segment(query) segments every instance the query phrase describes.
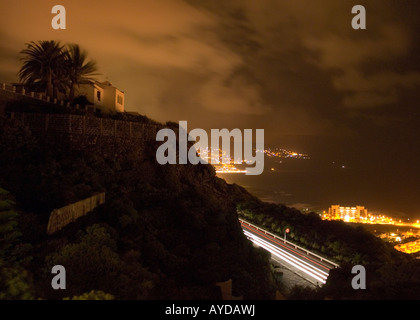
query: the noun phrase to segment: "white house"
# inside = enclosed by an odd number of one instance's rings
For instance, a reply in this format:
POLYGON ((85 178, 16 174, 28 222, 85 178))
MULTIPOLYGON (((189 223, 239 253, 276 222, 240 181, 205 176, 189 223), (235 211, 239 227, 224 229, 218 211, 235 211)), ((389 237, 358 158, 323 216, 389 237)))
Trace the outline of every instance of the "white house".
POLYGON ((91 84, 86 84, 80 85, 76 88, 76 92, 75 96, 85 96, 89 102, 93 103, 95 107, 102 109, 105 111, 107 110, 111 111, 124 112, 124 93, 112 85, 109 81, 101 82, 95 82, 91 84))

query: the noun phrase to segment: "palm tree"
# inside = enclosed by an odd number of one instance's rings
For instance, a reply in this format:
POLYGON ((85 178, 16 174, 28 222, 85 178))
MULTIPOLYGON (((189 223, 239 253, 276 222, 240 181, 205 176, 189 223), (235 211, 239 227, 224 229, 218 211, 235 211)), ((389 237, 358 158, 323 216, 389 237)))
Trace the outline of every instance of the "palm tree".
POLYGON ((94 76, 98 75, 97 70, 97 66, 96 62, 91 60, 87 61, 87 51, 80 49, 79 45, 75 44, 69 44, 66 49, 66 63, 69 80, 68 84, 69 90, 70 88, 69 97, 70 101, 73 101, 74 98, 76 85, 91 83, 93 83, 95 80, 94 76))
POLYGON ((33 41, 26 44, 27 48, 19 52, 24 55, 24 63, 18 73, 19 79, 31 87, 35 89, 43 90, 48 96, 57 98, 57 95, 59 80, 63 73, 62 69, 65 65, 63 46, 59 42, 51 40, 52 41, 38 41, 38 44, 33 41), (56 90, 53 89, 55 85, 56 90))

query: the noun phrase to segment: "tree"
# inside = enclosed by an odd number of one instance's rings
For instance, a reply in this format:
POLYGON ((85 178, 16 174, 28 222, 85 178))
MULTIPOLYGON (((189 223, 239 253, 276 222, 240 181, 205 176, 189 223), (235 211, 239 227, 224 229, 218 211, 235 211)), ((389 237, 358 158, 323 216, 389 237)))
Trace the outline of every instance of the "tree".
POLYGON ((67 46, 65 55, 66 59, 68 76, 69 76, 69 81, 68 86, 70 90, 69 97, 70 101, 73 101, 75 94, 75 89, 76 85, 90 83, 94 81, 94 76, 98 74, 96 62, 91 60, 87 62, 87 52, 83 50, 76 44, 71 44, 67 46))
POLYGON ((106 293, 100 290, 91 290, 90 292, 86 292, 81 295, 77 296, 73 296, 71 299, 69 298, 64 298, 63 300, 114 300, 114 296, 112 294, 106 293))
POLYGON ((32 299, 32 287, 29 279, 29 275, 22 265, 24 259, 22 256, 29 249, 26 244, 20 242, 21 233, 18 227, 17 218, 18 214, 14 209, 15 203, 8 191, 0 188, 0 300, 8 299, 32 299))
POLYGON ((18 73, 19 79, 34 89, 43 90, 48 96, 57 98, 57 93, 60 82, 64 76, 62 69, 65 65, 63 46, 59 42, 52 40, 48 41, 38 41, 38 43, 32 41, 26 44, 27 48, 19 52, 24 55, 24 63, 18 73))
POLYGON ((6 198, 9 193, 5 190, 0 188, 0 267, 7 263, 14 263, 16 258, 13 252, 13 248, 16 244, 18 237, 19 239, 20 234, 16 227, 17 227, 17 212, 13 210, 14 202, 11 200, 6 198))
POLYGON ((31 42, 26 44, 27 48, 19 52, 25 56, 23 57, 24 63, 18 73, 19 79, 34 90, 43 90, 49 97, 58 98, 58 92, 66 92, 69 88, 69 100, 73 101, 75 94, 75 89, 77 85, 95 82, 94 76, 98 75, 96 62, 87 59, 87 52, 83 50, 76 44, 70 44, 64 47, 59 42, 51 40, 52 41, 45 41, 31 42))

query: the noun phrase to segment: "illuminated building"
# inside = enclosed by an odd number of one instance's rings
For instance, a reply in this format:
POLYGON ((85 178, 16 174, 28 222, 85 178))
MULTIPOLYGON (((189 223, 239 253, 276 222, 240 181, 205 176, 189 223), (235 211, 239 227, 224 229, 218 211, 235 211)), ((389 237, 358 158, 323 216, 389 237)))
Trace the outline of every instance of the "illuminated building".
POLYGON ((109 81, 101 82, 96 81, 91 83, 82 84, 78 86, 76 94, 80 96, 85 96, 88 100, 90 102, 97 107, 101 109, 107 110, 111 110, 119 112, 124 112, 124 92, 118 89, 112 85, 109 81))
POLYGON ((339 205, 333 205, 329 208, 328 213, 328 215, 330 219, 340 219, 346 221, 354 220, 358 220, 361 218, 367 218, 368 214, 367 215, 367 210, 364 206, 348 207, 343 207, 339 205))

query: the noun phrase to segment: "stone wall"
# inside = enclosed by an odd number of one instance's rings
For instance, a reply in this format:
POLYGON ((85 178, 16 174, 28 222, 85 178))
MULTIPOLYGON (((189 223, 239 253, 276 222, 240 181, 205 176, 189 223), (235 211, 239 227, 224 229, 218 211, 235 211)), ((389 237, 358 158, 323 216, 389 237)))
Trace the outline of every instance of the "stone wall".
POLYGON ((9 116, 13 119, 18 119, 34 133, 44 133, 49 134, 64 133, 70 135, 99 136, 104 137, 110 137, 130 139, 141 139, 147 141, 155 140, 156 134, 159 129, 159 125, 120 120, 117 120, 86 115, 58 114, 34 113, 11 112, 9 116))
POLYGON ((88 198, 69 205, 58 209, 53 210, 50 216, 47 228, 47 233, 52 234, 60 230, 67 225, 80 217, 85 215, 90 212, 95 208, 105 202, 105 193, 103 192, 88 198))

